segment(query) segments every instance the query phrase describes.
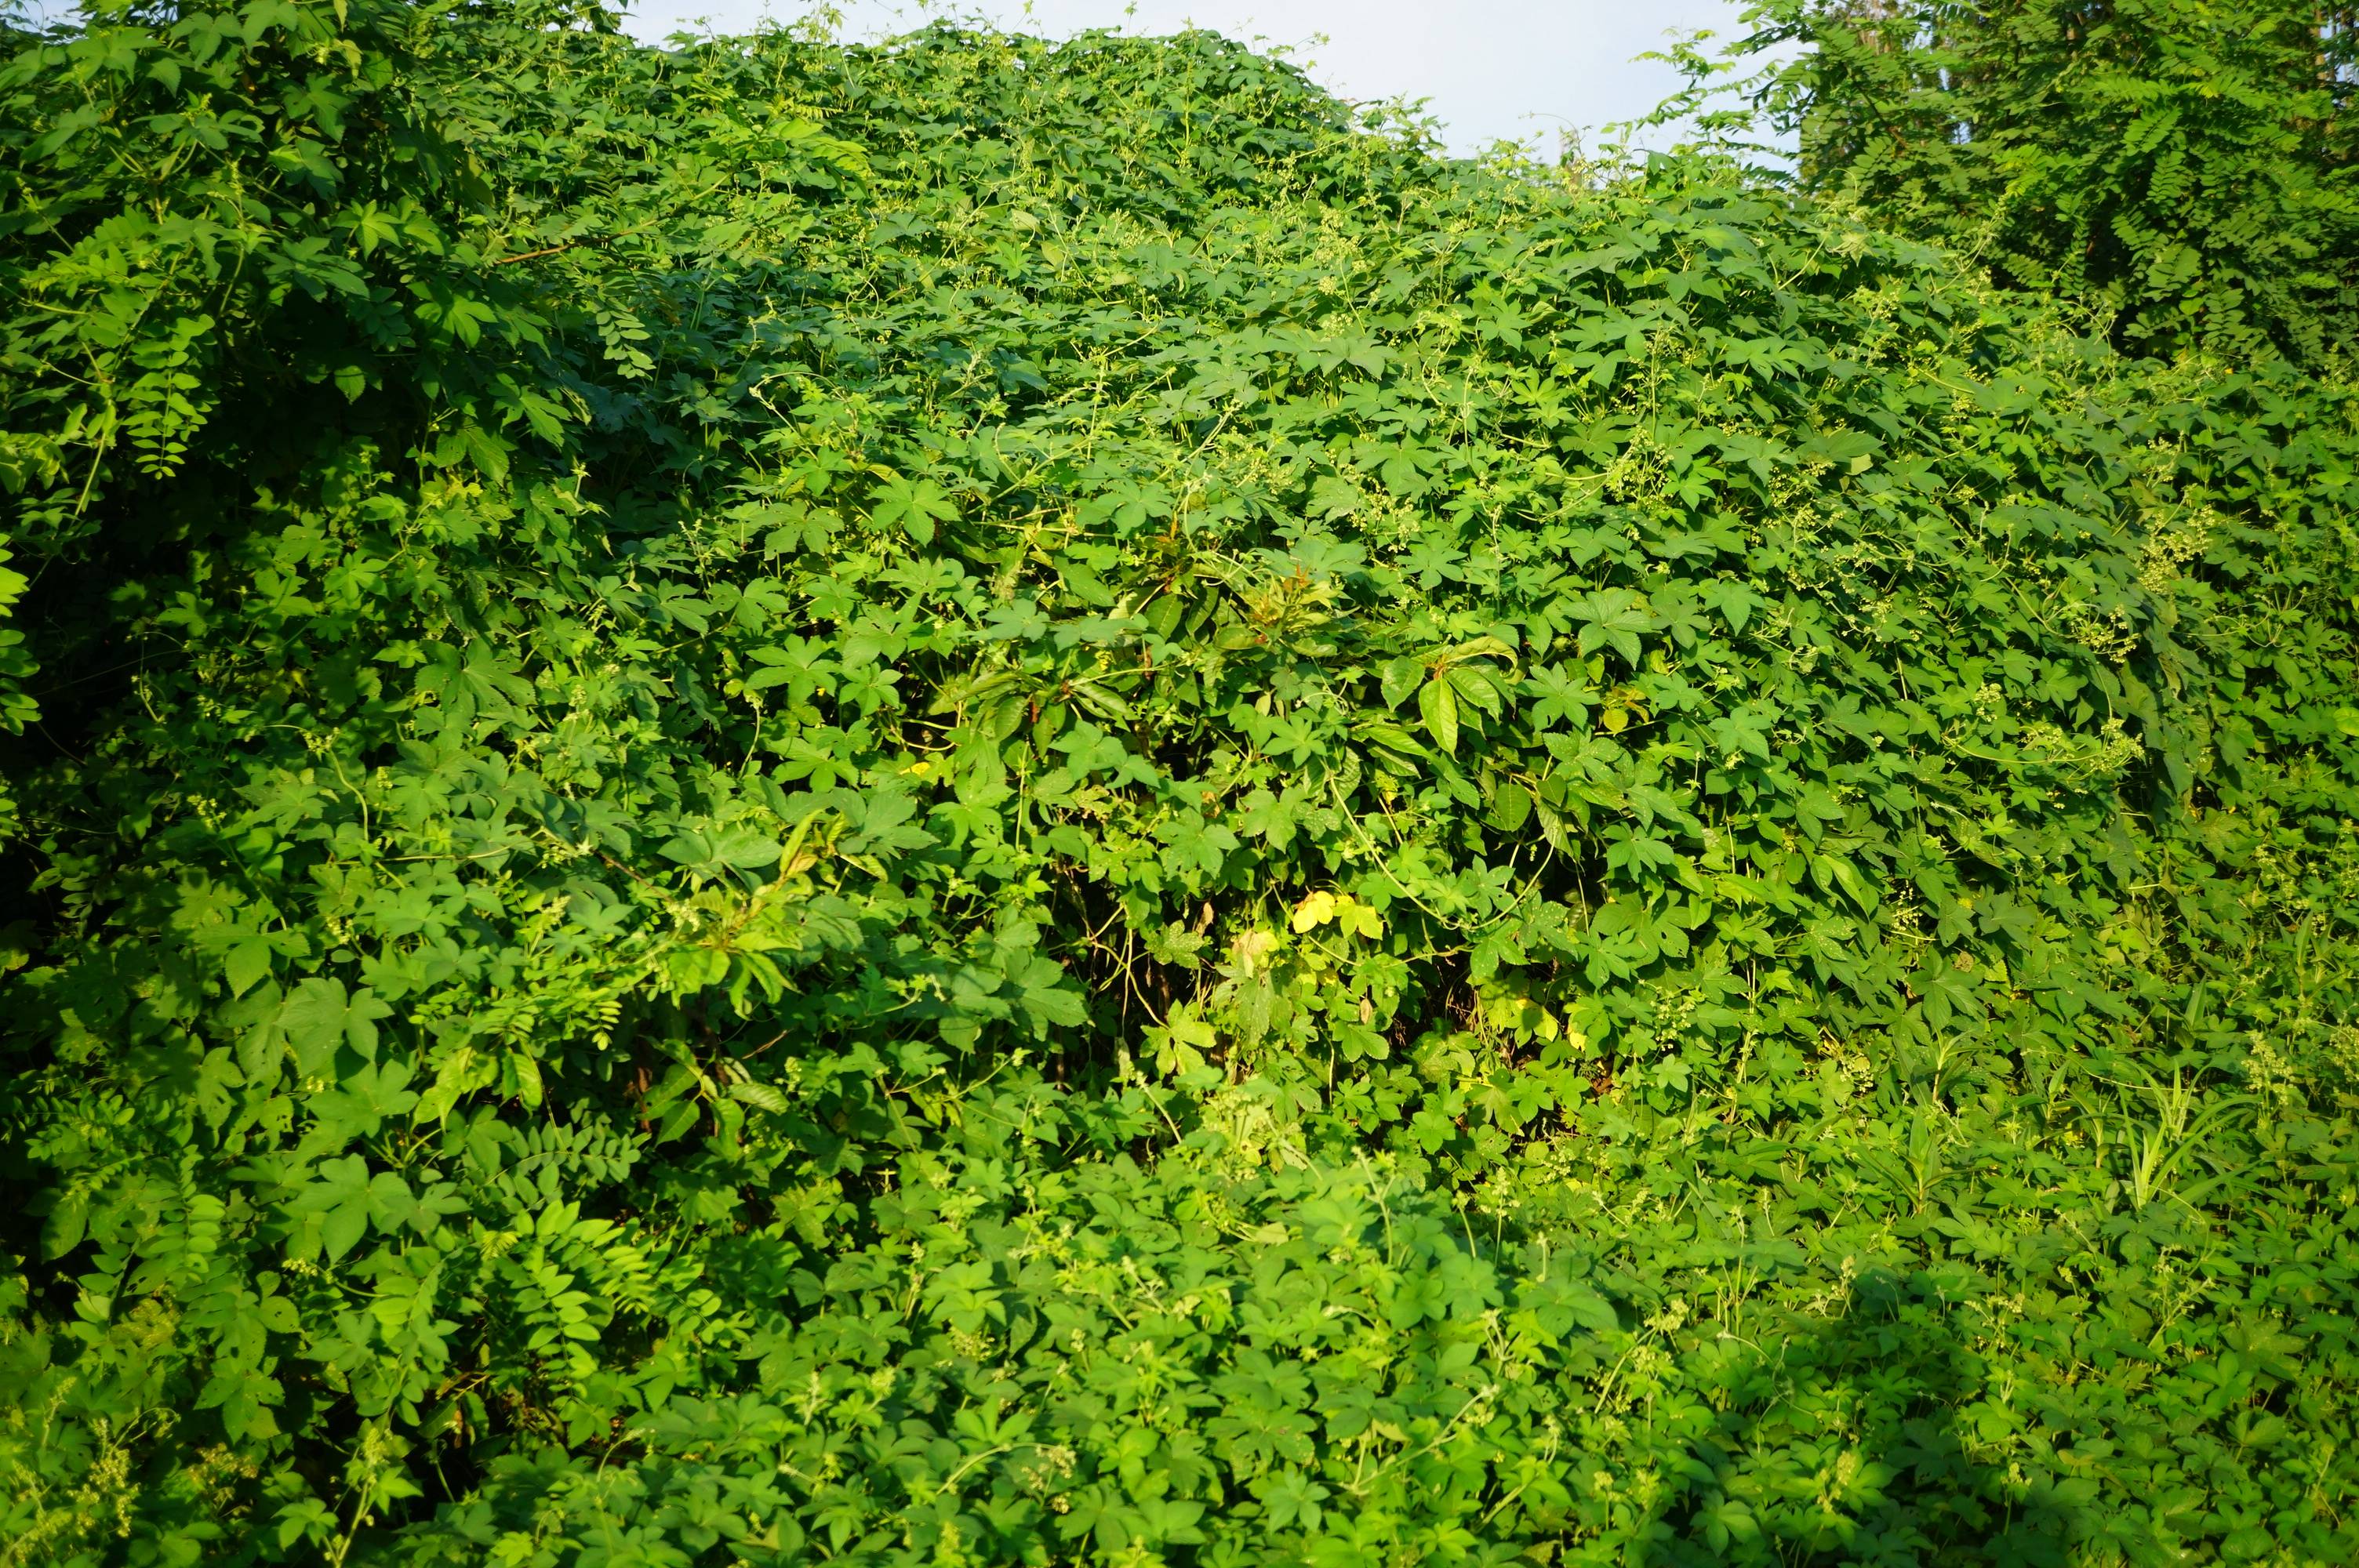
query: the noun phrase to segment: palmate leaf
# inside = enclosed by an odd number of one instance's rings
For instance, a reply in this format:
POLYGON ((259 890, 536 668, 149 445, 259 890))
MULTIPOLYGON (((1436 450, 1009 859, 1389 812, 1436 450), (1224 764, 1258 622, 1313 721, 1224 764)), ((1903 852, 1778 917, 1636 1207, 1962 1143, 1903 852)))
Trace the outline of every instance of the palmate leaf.
POLYGON ((1641 595, 1627 589, 1614 589, 1594 591, 1578 598, 1568 606, 1569 614, 1581 624, 1576 648, 1583 655, 1609 647, 1635 668, 1641 655, 1640 634, 1653 628, 1656 622, 1641 595))
POLYGON ((378 1044, 378 1022, 391 1016, 392 1007, 377 999, 367 986, 349 994, 341 981, 331 979, 309 979, 294 987, 277 1011, 276 1024, 294 1054, 298 1074, 310 1078, 329 1075, 338 1048, 347 1047, 362 1058, 375 1058, 378 1044))
POLYGON ((666 842, 661 851, 665 858, 705 877, 716 876, 728 870, 751 871, 778 866, 785 851, 778 840, 759 829, 732 827, 683 832, 666 842))
POLYGON ((342 1147, 353 1141, 376 1137, 387 1120, 406 1116, 419 1102, 419 1096, 407 1087, 412 1074, 406 1063, 371 1063, 357 1072, 339 1078, 337 1088, 311 1097, 307 1107, 318 1119, 318 1134, 329 1147, 342 1147))
POLYGON ((1561 724, 1578 730, 1586 726, 1589 707, 1595 696, 1584 678, 1552 666, 1534 670, 1526 677, 1521 692, 1533 702, 1527 718, 1536 730, 1545 730, 1561 724))
POLYGON ((391 1232, 419 1214, 409 1186, 397 1172, 370 1172, 367 1162, 360 1155, 349 1155, 321 1162, 315 1180, 301 1189, 288 1212, 314 1222, 304 1232, 332 1263, 354 1249, 364 1238, 373 1222, 379 1232, 391 1232))
POLYGON ((1766 606, 1767 601, 1750 583, 1732 579, 1717 579, 1697 585, 1698 599, 1720 611, 1733 632, 1744 633, 1755 611, 1766 606))
POLYGON ((1772 760, 1767 740, 1774 715, 1755 705, 1749 705, 1712 721, 1707 728, 1716 749, 1728 758, 1750 758, 1765 762, 1772 760))
POLYGON ((900 527, 921 545, 932 543, 938 523, 957 521, 959 512, 950 496, 931 479, 897 476, 886 481, 871 500, 870 521, 879 528, 900 527))

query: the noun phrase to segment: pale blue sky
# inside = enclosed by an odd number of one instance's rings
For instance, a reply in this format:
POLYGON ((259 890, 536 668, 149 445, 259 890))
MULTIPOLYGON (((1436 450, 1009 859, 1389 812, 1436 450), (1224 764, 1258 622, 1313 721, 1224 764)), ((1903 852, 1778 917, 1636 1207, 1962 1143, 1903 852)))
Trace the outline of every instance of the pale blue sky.
MULTIPOLYGON (((1472 151, 1495 138, 1539 139, 1543 150, 1553 152, 1558 125, 1589 128, 1641 115, 1679 85, 1677 75, 1660 62, 1633 63, 1633 56, 1665 46, 1669 29, 1711 28, 1723 39, 1738 37, 1743 6, 1734 0, 961 0, 942 9, 1058 37, 1092 26, 1164 34, 1193 23, 1238 38, 1293 46, 1296 59, 1329 88, 1353 99, 1427 98, 1456 150, 1472 151)), ((749 31, 766 16, 792 21, 813 8, 807 0, 638 0, 631 31, 650 39, 701 19, 718 32, 749 31)), ((921 25, 929 12, 908 0, 849 0, 840 7, 846 35, 873 38, 921 25)))

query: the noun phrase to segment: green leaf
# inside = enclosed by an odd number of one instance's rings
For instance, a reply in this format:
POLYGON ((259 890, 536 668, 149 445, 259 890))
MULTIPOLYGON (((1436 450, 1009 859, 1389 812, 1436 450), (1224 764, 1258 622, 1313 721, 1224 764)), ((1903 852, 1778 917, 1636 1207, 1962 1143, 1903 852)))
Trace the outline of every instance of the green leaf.
POLYGON ((266 936, 254 934, 242 939, 228 950, 224 960, 225 975, 233 996, 242 996, 269 973, 273 965, 274 949, 266 936))
POLYGON ((897 476, 885 481, 871 501, 871 522, 881 529, 897 525, 922 545, 933 542, 937 522, 955 522, 959 515, 953 501, 931 480, 897 476))
POLYGON ((1444 754, 1455 753, 1459 735, 1457 696, 1447 676, 1436 675, 1418 689, 1418 705, 1424 730, 1444 754))
POLYGON ((1397 709, 1427 676, 1429 672, 1425 661, 1413 655, 1404 655, 1386 661, 1381 667, 1381 687, 1383 700, 1387 708, 1397 709))
POLYGON ((372 1063, 340 1081, 335 1089, 312 1096, 309 1105, 332 1147, 378 1135, 386 1120, 405 1117, 419 1103, 419 1097, 407 1088, 412 1071, 406 1063, 372 1063))
POLYGON ((1638 664, 1641 651, 1640 633, 1652 628, 1655 622, 1641 596, 1628 589, 1613 589, 1594 591, 1580 597, 1568 606, 1568 612, 1582 625, 1576 643, 1579 653, 1584 655, 1610 646, 1634 667, 1638 664))
POLYGON ((379 1046, 376 1022, 391 1015, 391 1010, 366 987, 348 995, 341 980, 314 979, 299 982, 289 992, 279 1011, 277 1022, 295 1054, 299 1076, 310 1079, 330 1076, 336 1047, 345 1044, 364 1060, 374 1058, 379 1046))
POLYGON ((777 1115, 787 1115, 791 1108, 791 1103, 785 1095, 773 1086, 748 1080, 731 1083, 726 1092, 732 1099, 777 1115))

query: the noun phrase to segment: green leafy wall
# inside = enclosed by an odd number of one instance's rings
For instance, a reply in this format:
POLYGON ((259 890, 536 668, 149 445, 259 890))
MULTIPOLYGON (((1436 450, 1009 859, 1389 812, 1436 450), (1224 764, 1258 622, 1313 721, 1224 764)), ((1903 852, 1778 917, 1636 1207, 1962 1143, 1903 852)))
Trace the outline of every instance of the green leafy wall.
POLYGON ((592 10, 258 3, 234 14, 113 9, 21 50, 0 82, 13 625, 0 1251, 0 1562, 593 1564, 2345 1561, 2354 1553, 2359 754, 2352 396, 2283 362, 2131 362, 1957 259, 1690 157, 1597 178, 1456 161, 1213 36, 1048 42, 941 27, 878 49, 791 34, 651 51, 592 10))

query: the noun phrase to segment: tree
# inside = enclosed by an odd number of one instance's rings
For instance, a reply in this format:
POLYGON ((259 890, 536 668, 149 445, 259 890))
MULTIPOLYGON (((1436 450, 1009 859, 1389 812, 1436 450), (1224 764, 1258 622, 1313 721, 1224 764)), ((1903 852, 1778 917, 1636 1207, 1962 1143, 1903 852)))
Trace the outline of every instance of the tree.
POLYGON ((1801 40, 1811 48, 1770 79, 1765 101, 1800 139, 1801 179, 1811 190, 1856 201, 1881 221, 1971 252, 2001 284, 2084 298, 2120 347, 2165 353, 2199 345, 2235 357, 2271 348, 2310 362, 2349 341, 2359 268, 2359 139, 2352 122, 2355 14, 2351 7, 2266 0, 1774 0, 1756 9, 1756 45, 1801 40))

